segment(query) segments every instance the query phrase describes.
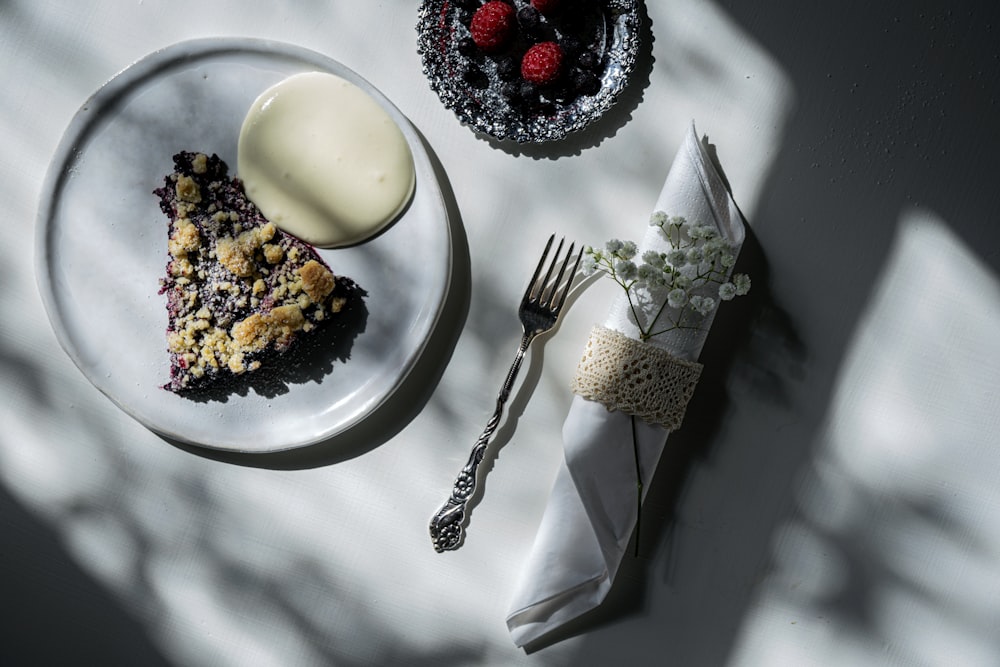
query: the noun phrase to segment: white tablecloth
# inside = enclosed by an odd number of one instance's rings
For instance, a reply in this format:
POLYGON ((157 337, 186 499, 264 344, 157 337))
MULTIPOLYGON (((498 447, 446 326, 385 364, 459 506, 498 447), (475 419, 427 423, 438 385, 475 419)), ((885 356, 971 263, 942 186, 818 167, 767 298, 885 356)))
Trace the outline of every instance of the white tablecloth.
POLYGON ((996 190, 986 161, 996 143, 1000 71, 986 1, 954 9, 899 1, 804 8, 801 3, 647 2, 647 40, 634 86, 599 126, 556 147, 500 147, 461 126, 427 86, 416 49, 414 2, 313 2, 0 0, 0 198, 4 239, 0 248, 0 569, 5 609, 0 664, 344 665, 600 665, 640 661, 686 665, 984 665, 1000 663, 997 594, 1000 589, 1000 450, 996 450, 998 326, 996 190), (91 93, 134 60, 181 40, 215 36, 257 37, 297 44, 337 59, 380 88, 415 125, 435 158, 452 220, 455 263, 451 296, 425 356, 380 417, 320 446, 275 455, 237 456, 169 444, 128 417, 91 386, 58 346, 36 290, 32 238, 42 179, 63 131, 91 93), (567 386, 596 309, 614 294, 610 282, 588 282, 575 292, 559 332, 532 348, 513 397, 463 549, 438 555, 426 529, 487 418, 519 337, 515 306, 543 241, 553 232, 590 244, 625 235, 649 214, 670 162, 692 119, 714 146, 753 234, 743 259, 755 281, 751 303, 720 319, 702 358, 707 374, 649 492, 638 556, 627 561, 606 605, 545 646, 515 649, 504 622, 514 582, 536 532, 561 454, 559 430, 571 399, 567 386))

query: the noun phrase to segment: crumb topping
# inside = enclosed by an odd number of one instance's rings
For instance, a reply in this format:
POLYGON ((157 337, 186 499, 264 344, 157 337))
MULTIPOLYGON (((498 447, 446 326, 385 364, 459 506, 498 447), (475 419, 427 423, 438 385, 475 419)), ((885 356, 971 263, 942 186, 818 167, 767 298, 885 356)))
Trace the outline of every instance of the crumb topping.
POLYGON ((332 292, 335 284, 332 272, 315 260, 309 260, 298 271, 301 282, 302 289, 313 302, 320 302, 332 292))
POLYGON ((169 240, 169 250, 170 254, 176 257, 186 256, 190 252, 196 251, 199 247, 200 237, 197 227, 188 218, 179 218, 175 226, 174 231, 169 240))
POLYGON ((193 178, 189 176, 178 176, 176 183, 176 191, 178 199, 182 201, 196 204, 201 202, 201 195, 200 188, 193 178))
POLYGON ((170 390, 181 391, 227 375, 238 375, 260 368, 264 354, 286 350, 300 335, 307 333, 342 309, 346 298, 336 295, 337 278, 310 246, 276 229, 245 196, 239 181, 228 177, 226 165, 216 155, 181 153, 174 157, 176 170, 165 178, 164 187, 157 190, 162 211, 170 218, 168 245, 169 260, 161 291, 167 295, 169 319, 166 345, 172 361, 170 390))
POLYGON ((272 264, 276 264, 282 260, 284 256, 284 251, 280 245, 267 243, 262 246, 264 257, 266 261, 272 264))
POLYGON ((253 352, 260 351, 272 343, 281 346, 286 345, 291 335, 303 327, 306 321, 301 308, 296 303, 277 307, 267 313, 255 313, 247 318, 235 324, 232 330, 232 338, 236 345, 244 352, 253 352))
POLYGON ((197 153, 192 160, 192 171, 196 174, 204 174, 207 170, 208 156, 203 153, 197 153))

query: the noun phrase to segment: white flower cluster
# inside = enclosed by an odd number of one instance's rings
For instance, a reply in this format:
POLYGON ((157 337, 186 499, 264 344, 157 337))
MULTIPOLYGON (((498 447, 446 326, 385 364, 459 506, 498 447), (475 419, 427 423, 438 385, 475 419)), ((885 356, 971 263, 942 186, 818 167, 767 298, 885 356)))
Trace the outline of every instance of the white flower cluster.
POLYGON ((643 339, 677 328, 693 328, 692 317, 709 315, 716 307, 719 300, 726 301, 747 294, 750 288, 750 279, 745 273, 728 276, 735 262, 735 251, 713 226, 689 222, 683 218, 658 211, 650 217, 650 225, 658 228, 660 234, 670 245, 668 252, 646 251, 636 264, 637 247, 634 242, 612 239, 601 249, 586 247, 581 267, 586 276, 602 270, 625 289, 643 339), (638 303, 657 303, 646 327, 636 311, 638 303), (640 294, 665 293, 665 299, 640 299, 640 294), (661 318, 667 321, 656 324, 661 318))

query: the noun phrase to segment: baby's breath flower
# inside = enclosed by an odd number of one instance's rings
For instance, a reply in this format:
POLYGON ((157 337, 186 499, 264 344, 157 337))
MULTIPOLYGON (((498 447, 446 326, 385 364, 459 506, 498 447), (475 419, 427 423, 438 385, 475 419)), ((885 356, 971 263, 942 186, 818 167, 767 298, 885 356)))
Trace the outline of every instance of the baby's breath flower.
POLYGON ((706 315, 715 308, 715 301, 712 297, 700 295, 694 295, 690 297, 689 302, 690 306, 697 312, 702 315, 706 315))
POLYGON ((714 261, 720 256, 726 248, 724 241, 718 237, 705 240, 702 246, 702 250, 705 258, 714 261))
POLYGON ((676 328, 698 326, 687 320, 689 311, 705 316, 712 312, 720 301, 729 301, 750 291, 750 278, 744 274, 737 274, 727 281, 726 277, 735 262, 736 248, 730 246, 714 226, 700 222, 690 223, 681 216, 668 216, 664 211, 656 211, 650 217, 649 223, 670 247, 665 253, 651 250, 642 253, 640 260, 633 261, 639 253, 635 242, 610 239, 602 249, 587 247, 580 267, 586 276, 602 270, 624 288, 643 341, 676 328), (641 296, 639 290, 661 290, 666 293, 665 302, 648 294, 641 296), (659 320, 668 308, 675 311, 664 323, 659 320), (711 297, 705 292, 714 287, 711 297))
POLYGON ((638 251, 637 245, 632 241, 624 241, 621 248, 618 253, 619 257, 626 260, 634 258, 638 251))
POLYGON ((628 282, 636 279, 638 271, 635 263, 630 260, 621 259, 616 261, 614 265, 614 270, 617 276, 623 281, 628 282))
POLYGON ((643 263, 638 266, 637 273, 638 280, 649 287, 655 288, 664 286, 666 281, 662 270, 647 263, 643 263))
POLYGON ((687 292, 681 288, 674 288, 667 295, 667 302, 669 307, 674 308, 680 308, 686 304, 688 300, 687 292))
POLYGON ((662 269, 665 263, 665 256, 658 252, 651 250, 643 253, 642 256, 642 261, 651 266, 658 269, 662 269))
POLYGON ((676 268, 679 268, 683 266, 687 263, 687 254, 684 250, 678 249, 674 249, 667 253, 666 259, 670 264, 676 268))

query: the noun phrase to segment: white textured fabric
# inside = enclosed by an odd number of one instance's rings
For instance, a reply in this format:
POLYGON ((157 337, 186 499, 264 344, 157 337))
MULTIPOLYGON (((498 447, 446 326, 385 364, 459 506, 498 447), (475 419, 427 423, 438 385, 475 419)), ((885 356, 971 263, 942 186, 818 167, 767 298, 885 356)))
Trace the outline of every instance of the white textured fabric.
MULTIPOLYGON (((576 395, 563 428, 565 462, 559 472, 534 543, 513 597, 507 624, 515 644, 523 646, 541 638, 602 603, 610 589, 637 520, 636 454, 646 490, 670 431, 636 419, 634 445, 632 416, 576 395)), ((745 238, 741 214, 692 125, 673 162, 655 208, 690 221, 710 223, 738 250, 745 238)), ((696 361, 703 346, 715 311, 706 316, 701 330, 675 330, 649 340, 679 359, 696 361)), ((604 325, 635 339, 640 335, 623 292, 612 306, 604 325)), ((647 250, 667 251, 669 247, 655 228, 650 227, 639 245, 641 253, 647 250)))
POLYGON ((571 385, 573 393, 604 405, 609 409, 622 411, 672 431, 679 427, 701 374, 702 364, 679 359, 663 349, 629 337, 616 330, 594 325, 571 385))

